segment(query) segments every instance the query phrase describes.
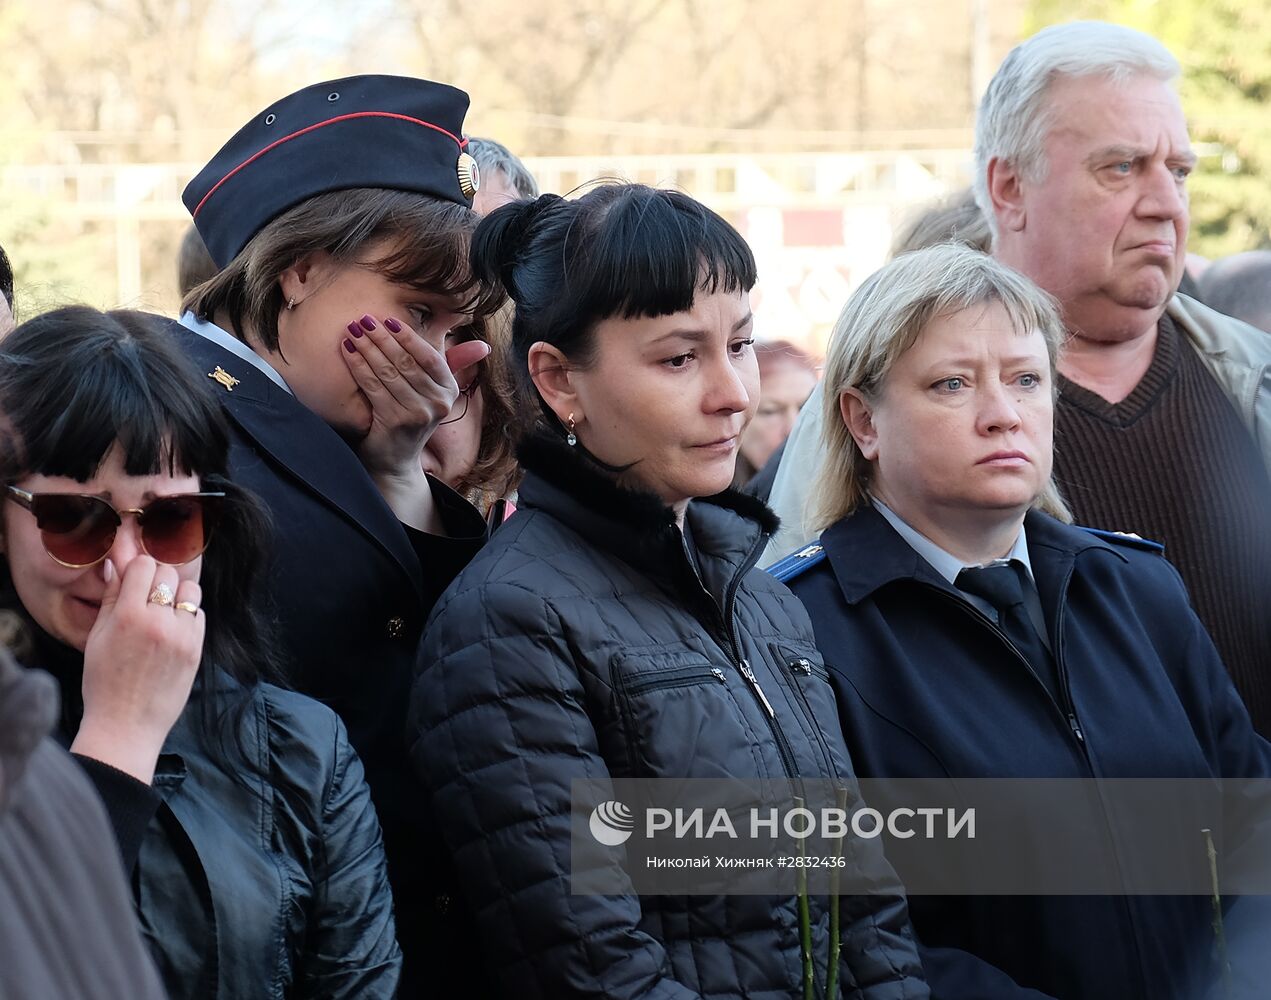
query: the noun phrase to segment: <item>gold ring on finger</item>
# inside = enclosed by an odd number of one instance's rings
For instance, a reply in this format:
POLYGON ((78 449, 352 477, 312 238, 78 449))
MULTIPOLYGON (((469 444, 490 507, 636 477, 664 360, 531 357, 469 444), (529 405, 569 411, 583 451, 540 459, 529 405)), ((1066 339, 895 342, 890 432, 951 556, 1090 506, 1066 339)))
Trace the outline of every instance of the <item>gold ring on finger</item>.
POLYGON ((189 601, 182 601, 175 604, 176 609, 188 612, 193 615, 197 615, 199 608, 197 605, 189 601))
POLYGON ((173 605, 174 597, 174 592, 170 586, 165 583, 158 583, 151 592, 148 599, 150 603, 165 607, 169 607, 173 605))

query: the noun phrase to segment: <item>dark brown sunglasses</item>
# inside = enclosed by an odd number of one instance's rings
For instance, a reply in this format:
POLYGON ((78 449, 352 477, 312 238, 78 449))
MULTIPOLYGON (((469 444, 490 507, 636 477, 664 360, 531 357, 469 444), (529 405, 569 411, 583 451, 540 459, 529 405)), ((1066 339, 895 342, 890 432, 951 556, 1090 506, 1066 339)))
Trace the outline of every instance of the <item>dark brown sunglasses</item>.
POLYGON ((180 494, 155 498, 141 508, 117 509, 102 497, 90 494, 32 493, 10 485, 7 497, 34 514, 46 553, 56 562, 69 568, 86 568, 105 558, 113 544, 124 514, 136 516, 142 550, 159 562, 171 565, 182 565, 196 558, 206 549, 224 492, 210 492, 180 494))

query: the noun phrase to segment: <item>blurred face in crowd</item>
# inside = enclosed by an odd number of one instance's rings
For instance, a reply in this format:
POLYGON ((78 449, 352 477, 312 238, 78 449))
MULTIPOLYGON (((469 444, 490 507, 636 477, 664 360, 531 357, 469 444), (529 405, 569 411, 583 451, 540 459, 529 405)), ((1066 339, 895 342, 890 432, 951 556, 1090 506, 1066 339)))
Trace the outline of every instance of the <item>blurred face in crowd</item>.
POLYGON ((295 307, 281 311, 278 322, 279 351, 258 350, 276 369, 300 401, 348 440, 358 441, 369 432, 373 418, 370 402, 355 382, 344 356, 344 342, 352 337, 348 325, 368 315, 381 328, 388 317, 414 329, 438 351, 444 351, 449 331, 469 319, 451 297, 392 280, 372 267, 370 262, 383 259, 394 249, 389 242, 369 244, 358 262, 343 265, 325 253, 312 254, 281 277, 284 299, 295 297, 295 307))
POLYGON ((740 452, 755 470, 761 469, 790 434, 801 408, 816 386, 817 374, 802 365, 794 362, 785 362, 770 369, 761 379, 759 404, 754 418, 743 435, 740 452))
MULTIPOLYGON (((117 572, 122 574, 130 562, 142 554, 137 517, 124 514, 106 558, 91 566, 74 568, 59 564, 46 551, 34 514, 9 498, 3 504, 3 543, 15 588, 24 609, 51 637, 82 652, 97 616, 106 587, 105 559, 112 561, 117 572)), ((159 474, 136 476, 125 473, 123 450, 117 445, 109 451, 94 476, 86 483, 65 476, 29 475, 13 485, 31 493, 95 494, 104 497, 118 510, 143 508, 154 498, 200 491, 198 476, 159 474)), ((201 556, 175 568, 179 580, 199 581, 202 561, 201 556)))
POLYGON ((473 210, 481 216, 487 215, 503 205, 521 199, 521 195, 510 181, 505 171, 496 168, 482 173, 480 187, 473 198, 473 210))
MULTIPOLYGON (((425 445, 421 455, 422 470, 454 488, 470 473, 479 458, 485 410, 481 381, 484 365, 479 365, 463 374, 460 384, 460 393, 448 417, 435 429, 425 445)), ((467 337, 450 337, 446 346, 452 346, 467 337)))
POLYGON ((1030 181, 1006 172, 1003 189, 991 173, 990 184, 998 201, 999 238, 994 254, 1024 273, 1060 300, 1067 324, 1077 333, 1096 340, 1124 340, 1152 329, 1182 277, 1188 229, 1187 178, 1195 162, 1179 98, 1167 83, 1139 74, 1120 84, 1100 76, 1060 77, 1049 87, 1048 102, 1053 124, 1045 141, 1044 178, 1030 181))
POLYGON ((577 437, 599 460, 614 466, 633 466, 622 481, 657 494, 668 506, 682 505, 694 497, 712 495, 730 486, 742 433, 753 416, 758 397, 759 382, 751 332, 753 319, 747 292, 699 293, 689 310, 667 316, 607 319, 596 327, 594 361, 587 368, 570 370, 569 381, 577 401, 577 437))
POLYGON ((913 527, 934 540, 958 535, 959 528, 1004 523, 1022 516, 1048 483, 1052 462, 1053 407, 1050 363, 1044 336, 1036 331, 1017 333, 1001 304, 992 302, 935 318, 888 372, 876 397, 868 401, 856 390, 847 390, 840 399, 844 420, 872 470, 871 491, 913 527))

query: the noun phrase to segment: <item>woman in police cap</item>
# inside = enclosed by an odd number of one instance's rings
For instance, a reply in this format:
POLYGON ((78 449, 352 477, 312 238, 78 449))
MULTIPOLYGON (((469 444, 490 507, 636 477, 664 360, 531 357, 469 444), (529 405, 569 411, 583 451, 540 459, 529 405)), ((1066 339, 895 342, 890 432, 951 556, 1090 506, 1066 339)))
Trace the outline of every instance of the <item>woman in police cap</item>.
POLYGON ((415 993, 411 969, 425 941, 439 941, 436 899, 449 894, 431 882, 427 831, 402 744, 409 678, 424 619, 435 598, 480 545, 485 525, 475 509, 421 469, 421 451, 489 350, 483 342, 450 343, 450 331, 481 317, 489 306, 468 268, 467 253, 476 217, 469 206, 480 179, 461 132, 468 96, 446 85, 402 77, 359 76, 312 85, 280 100, 256 115, 221 149, 184 191, 184 200, 220 272, 186 296, 178 337, 217 390, 233 425, 232 476, 261 495, 274 516, 271 591, 281 644, 295 686, 331 705, 342 716, 364 765, 384 831, 401 939, 409 959, 403 996, 415 993))

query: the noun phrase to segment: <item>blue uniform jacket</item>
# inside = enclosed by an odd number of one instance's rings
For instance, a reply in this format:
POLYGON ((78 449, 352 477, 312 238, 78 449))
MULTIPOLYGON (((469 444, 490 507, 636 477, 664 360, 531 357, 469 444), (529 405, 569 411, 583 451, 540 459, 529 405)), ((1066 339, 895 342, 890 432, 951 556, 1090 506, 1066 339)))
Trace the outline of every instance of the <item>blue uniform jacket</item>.
POLYGON ((456 943, 448 937, 454 921, 445 911, 454 888, 437 883, 437 850, 419 786, 409 767, 405 742, 406 704, 422 626, 435 600, 484 542, 485 522, 474 508, 438 480, 430 484, 449 537, 428 535, 399 523, 350 446, 325 422, 246 360, 174 322, 171 332, 220 398, 231 427, 230 477, 262 498, 273 520, 266 581, 278 648, 285 655, 289 684, 335 709, 347 727, 349 740, 362 761, 382 827, 395 901, 398 932, 407 957, 401 995, 406 998, 459 987, 437 973, 451 968, 456 943))
MULTIPOLYGON (((870 507, 838 522, 783 575, 811 617, 837 696, 845 737, 859 777, 1148 778, 1267 777, 1271 772, 1271 746, 1257 736, 1208 636, 1194 614, 1177 572, 1151 543, 1092 533, 1031 511, 1025 520, 1030 558, 1061 675, 1061 696, 1056 701, 991 623, 967 603, 870 507)), ((1211 906, 1206 897, 1082 896, 1056 897, 911 897, 912 922, 921 940, 934 996, 968 998, 1049 996, 1085 1000, 1156 1000, 1201 997, 1213 981, 1211 906)))

